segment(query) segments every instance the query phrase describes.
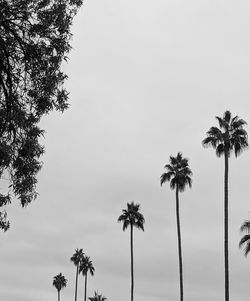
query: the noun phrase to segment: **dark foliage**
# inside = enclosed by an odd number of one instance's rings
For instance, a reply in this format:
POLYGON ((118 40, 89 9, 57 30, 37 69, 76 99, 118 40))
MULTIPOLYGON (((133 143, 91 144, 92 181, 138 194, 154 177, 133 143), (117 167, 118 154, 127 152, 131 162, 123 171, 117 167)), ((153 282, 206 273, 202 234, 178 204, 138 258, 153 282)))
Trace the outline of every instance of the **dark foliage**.
POLYGON ((248 220, 247 220, 241 225, 240 230, 242 232, 247 232, 241 239, 239 243, 239 246, 240 248, 244 246, 244 253, 246 257, 249 254, 250 250, 250 221, 248 220))
POLYGON ((192 184, 192 178, 191 180, 192 172, 188 163, 188 159, 182 157, 182 153, 178 152, 177 156, 176 157, 172 156, 170 156, 170 164, 167 164, 164 166, 167 171, 167 172, 162 174, 161 177, 161 185, 168 181, 170 182, 170 185, 171 189, 175 189, 178 184, 178 189, 181 193, 182 192, 184 191, 186 186, 189 185, 190 188, 192 184))
POLYGON ((94 296, 89 298, 90 301, 103 301, 107 300, 107 298, 103 296, 101 295, 103 294, 98 294, 98 292, 95 292, 94 296))
POLYGON ((223 118, 216 116, 216 118, 219 124, 219 128, 215 127, 216 126, 211 127, 207 133, 207 137, 202 141, 204 147, 212 146, 216 151, 216 155, 219 157, 227 153, 228 158, 233 150, 236 157, 242 153, 248 146, 248 137, 247 133, 243 127, 247 124, 243 119, 241 119, 237 116, 232 117, 231 111, 224 111, 223 118))
POLYGON ((93 276, 95 271, 95 269, 89 256, 85 256, 84 254, 80 261, 79 272, 80 274, 81 272, 84 277, 89 271, 90 273, 90 275, 93 276))
POLYGON ((53 283, 53 285, 57 290, 58 291, 60 292, 65 286, 66 288, 67 283, 67 279, 61 274, 63 273, 61 273, 59 274, 55 276, 54 275, 53 281, 52 285, 53 283))
POLYGON ((140 208, 140 205, 138 204, 134 204, 134 202, 130 202, 132 203, 127 203, 127 209, 123 209, 122 212, 123 212, 122 215, 119 216, 118 221, 119 222, 123 222, 123 231, 125 231, 129 225, 132 226, 133 226, 144 231, 144 226, 145 220, 143 215, 139 212, 140 208))
MULTIPOLYGON (((74 16, 81 5, 83 0, 0 0, 0 7, 0 176, 7 174, 9 182, 9 192, 5 195, 0 195, 0 208, 11 202, 11 194, 19 199, 23 207, 30 203, 37 195, 36 188, 37 174, 41 167, 40 157, 44 153, 44 149, 39 142, 39 138, 43 135, 43 131, 39 126, 40 118, 54 109, 63 112, 68 106, 68 94, 63 85, 67 76, 61 71, 61 65, 70 49, 69 43, 71 36, 70 28, 74 16)), ((0 228, 6 231, 10 227, 4 210, 0 214, 0 228)))

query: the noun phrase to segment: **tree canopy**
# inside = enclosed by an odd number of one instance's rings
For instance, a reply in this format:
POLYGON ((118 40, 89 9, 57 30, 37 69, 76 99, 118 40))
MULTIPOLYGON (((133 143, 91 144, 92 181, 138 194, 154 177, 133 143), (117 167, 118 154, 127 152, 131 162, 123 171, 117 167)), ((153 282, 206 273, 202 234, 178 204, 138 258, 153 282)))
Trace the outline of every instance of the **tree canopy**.
POLYGON ((64 82, 67 76, 61 69, 62 62, 67 60, 67 55, 70 50, 71 28, 73 18, 82 4, 82 0, 1 0, 0 5, 0 177, 6 175, 8 182, 8 191, 4 194, 0 194, 0 228, 6 231, 9 227, 6 211, 2 208, 11 202, 13 195, 18 199, 23 207, 36 198, 37 173, 41 168, 41 156, 45 151, 39 140, 44 132, 39 125, 41 117, 53 110, 64 111, 68 106, 68 93, 64 87, 64 82))
POLYGON ((236 157, 242 153, 248 146, 248 136, 246 131, 243 127, 247 124, 246 121, 238 117, 236 114, 233 118, 231 112, 227 110, 224 113, 222 117, 215 116, 219 124, 219 128, 214 126, 210 128, 207 133, 207 137, 202 141, 204 147, 212 146, 216 151, 216 155, 219 157, 225 154, 226 151, 227 156, 230 156, 231 152, 234 151, 236 157))
POLYGON ((128 226, 133 226, 144 231, 144 226, 145 220, 143 214, 139 212, 140 210, 140 205, 133 202, 129 203, 127 203, 127 209, 123 209, 122 212, 123 212, 122 215, 119 216, 118 221, 119 222, 123 222, 123 231, 125 231, 126 230, 128 226))
POLYGON ((192 183, 192 178, 191 180, 192 172, 188 164, 188 160, 187 158, 183 158, 182 153, 178 152, 177 156, 176 157, 172 156, 170 156, 170 164, 166 164, 164 167, 167 171, 168 172, 162 174, 161 177, 161 185, 168 181, 170 181, 170 187, 171 189, 175 189, 178 184, 178 191, 183 192, 188 184, 191 189, 192 183))

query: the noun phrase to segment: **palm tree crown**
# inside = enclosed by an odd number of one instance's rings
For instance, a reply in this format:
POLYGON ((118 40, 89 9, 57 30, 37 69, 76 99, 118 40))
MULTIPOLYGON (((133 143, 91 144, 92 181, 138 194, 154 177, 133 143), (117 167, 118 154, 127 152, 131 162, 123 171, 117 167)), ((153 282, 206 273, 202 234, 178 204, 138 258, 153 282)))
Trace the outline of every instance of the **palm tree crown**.
POLYGON ((90 297, 89 300, 92 301, 104 301, 108 299, 100 294, 97 293, 99 292, 95 292, 95 293, 94 297, 90 297))
POLYGON ((236 157, 246 148, 248 147, 248 141, 247 132, 242 127, 247 124, 244 120, 235 115, 232 119, 231 112, 227 110, 224 114, 222 118, 217 116, 216 117, 219 124, 219 128, 215 127, 216 126, 211 127, 207 133, 207 137, 202 141, 204 147, 208 146, 212 146, 216 151, 216 155, 219 157, 225 153, 229 156, 232 151, 234 151, 236 157))
POLYGON ((170 181, 170 189, 175 189, 178 185, 178 190, 182 192, 184 191, 187 184, 188 184, 190 188, 192 184, 191 175, 192 177, 192 172, 188 164, 188 159, 182 157, 182 155, 179 151, 176 157, 170 156, 170 164, 167 164, 164 166, 167 171, 167 172, 162 174, 161 177, 161 185, 167 181, 170 181))
POLYGON ((67 283, 67 279, 61 274, 63 273, 61 273, 55 276, 54 277, 53 281, 53 285, 57 290, 58 291, 60 292, 62 288, 66 287, 67 283))
POLYGON ((70 259, 70 261, 72 261, 76 267, 77 266, 78 266, 83 258, 84 256, 83 249, 78 249, 78 247, 75 251, 75 252, 70 259))
POLYGON ((123 212, 122 215, 119 216, 118 221, 119 222, 123 222, 123 230, 124 232, 129 225, 135 226, 135 227, 144 231, 144 224, 145 220, 143 215, 139 212, 140 206, 139 204, 134 204, 134 202, 130 202, 132 203, 127 203, 127 209, 123 209, 122 212, 123 212))
POLYGON ((84 256, 81 261, 80 263, 79 272, 79 273, 83 273, 81 274, 85 275, 89 272, 91 275, 92 276, 94 275, 95 269, 93 266, 92 261, 91 261, 89 256, 84 256))
POLYGON ((239 243, 239 247, 245 246, 244 251, 245 256, 247 256, 250 251, 250 221, 248 220, 247 220, 241 225, 240 230, 242 232, 247 232, 247 234, 245 234, 242 238, 239 243))

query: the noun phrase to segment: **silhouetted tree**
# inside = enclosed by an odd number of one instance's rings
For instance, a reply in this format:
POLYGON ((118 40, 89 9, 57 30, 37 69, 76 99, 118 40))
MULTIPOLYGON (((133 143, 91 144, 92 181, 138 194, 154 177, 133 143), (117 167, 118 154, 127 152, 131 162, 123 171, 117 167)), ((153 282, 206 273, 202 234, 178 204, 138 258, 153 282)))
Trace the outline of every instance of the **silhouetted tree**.
POLYGON ((227 110, 222 117, 215 116, 219 124, 219 128, 215 127, 216 126, 211 127, 207 133, 207 137, 202 142, 204 147, 208 146, 212 146, 216 151, 216 155, 219 157, 224 156, 225 163, 224 184, 224 251, 225 285, 225 301, 229 301, 229 266, 228 243, 228 176, 229 160, 230 154, 234 151, 236 158, 248 145, 247 132, 243 128, 246 123, 242 118, 241 120, 238 116, 232 117, 231 112, 227 110))
MULTIPOLYGON (((71 36, 70 28, 74 17, 82 3, 82 0, 0 0, 0 7, 0 178, 5 174, 9 182, 9 190, 4 194, 0 194, 0 208, 10 203, 12 193, 20 202, 23 207, 30 203, 37 195, 36 190, 37 174, 41 167, 40 156, 44 153, 44 149, 40 144, 39 139, 44 133, 39 124, 42 117, 54 109, 63 112, 68 106, 68 94, 64 87, 64 82, 67 77, 61 70, 62 62, 67 59, 67 55, 71 47, 69 43, 71 36)), ((0 226, 5 232, 9 227, 6 211, 2 209, 0 213, 0 226)))
POLYGON ((123 222, 123 231, 125 231, 129 225, 130 227, 130 238, 131 258, 131 301, 133 301, 134 291, 134 279, 133 258, 133 228, 135 227, 144 231, 144 224, 145 220, 143 215, 139 212, 140 208, 140 204, 134 204, 134 202, 130 202, 132 203, 127 203, 127 209, 122 210, 123 214, 119 216, 118 221, 119 222, 123 222))
POLYGON ((89 298, 90 301, 104 301, 108 299, 100 294, 97 293, 99 292, 95 292, 95 295, 94 296, 89 298))
POLYGON ((250 251, 250 221, 248 220, 247 220, 241 225, 240 230, 242 232, 248 232, 242 238, 239 243, 239 244, 240 249, 243 245, 244 247, 244 253, 246 257, 250 251))
POLYGON ((85 279, 84 292, 84 301, 86 301, 87 291, 87 279, 88 271, 92 277, 93 276, 95 271, 95 268, 93 266, 92 261, 91 261, 89 256, 84 256, 80 263, 79 272, 80 274, 81 272, 85 279))
POLYGON ((175 190, 176 194, 176 212, 177 228, 178 244, 179 266, 180 288, 180 300, 183 301, 183 276, 182 255, 181 236, 179 206, 179 192, 183 192, 188 184, 190 188, 191 186, 192 182, 191 178, 192 174, 191 170, 188 164, 188 159, 182 157, 182 154, 179 152, 176 157, 170 156, 170 164, 165 165, 166 173, 161 174, 161 185, 169 180, 171 189, 175 190))
POLYGON ((76 274, 75 291, 75 301, 77 301, 77 294, 78 278, 80 264, 84 257, 83 249, 76 249, 75 252, 70 259, 76 267, 76 274))
POLYGON ((57 289, 58 295, 58 301, 60 301, 60 292, 65 286, 66 288, 67 282, 67 280, 62 274, 61 272, 60 274, 56 275, 53 280, 53 286, 57 289))

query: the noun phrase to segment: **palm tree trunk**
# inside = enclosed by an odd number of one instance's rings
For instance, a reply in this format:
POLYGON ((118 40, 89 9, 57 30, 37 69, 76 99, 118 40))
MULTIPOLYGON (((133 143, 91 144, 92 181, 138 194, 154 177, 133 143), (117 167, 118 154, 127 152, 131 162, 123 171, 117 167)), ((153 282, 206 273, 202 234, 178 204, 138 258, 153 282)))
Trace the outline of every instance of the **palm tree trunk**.
POLYGON ((58 301, 60 301, 60 291, 58 289, 58 301))
POLYGON ((225 165, 224 184, 224 250, 225 268, 225 301, 229 301, 229 261, 228 242, 228 152, 226 149, 224 154, 225 160, 225 165))
POLYGON ((134 278, 133 263, 133 226, 131 223, 131 233, 130 238, 131 254, 131 301, 133 301, 134 289, 134 278))
POLYGON ((79 264, 77 264, 76 274, 76 278, 75 291, 75 301, 77 301, 77 290, 78 280, 79 268, 79 264))
POLYGON ((87 289, 87 273, 86 271, 85 280, 85 284, 84 297, 84 301, 86 301, 87 289))
POLYGON ((179 263, 179 268, 180 286, 180 301, 183 301, 183 273, 182 260, 182 256, 181 239, 180 223, 179 208, 179 189, 177 184, 176 191, 176 211, 177 227, 178 245, 179 263))

